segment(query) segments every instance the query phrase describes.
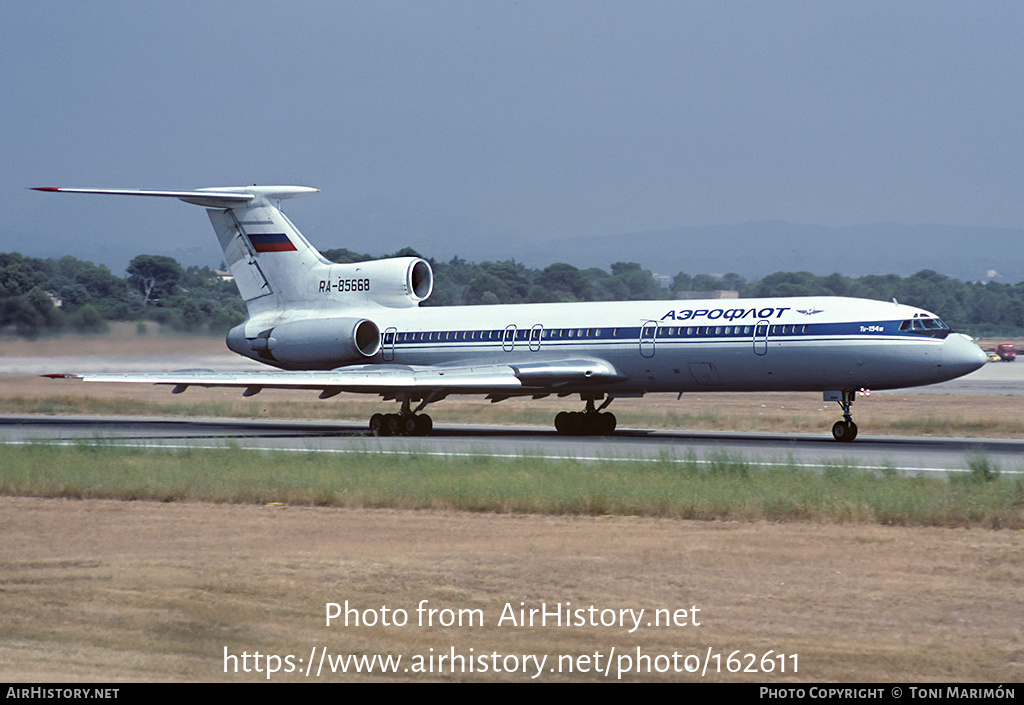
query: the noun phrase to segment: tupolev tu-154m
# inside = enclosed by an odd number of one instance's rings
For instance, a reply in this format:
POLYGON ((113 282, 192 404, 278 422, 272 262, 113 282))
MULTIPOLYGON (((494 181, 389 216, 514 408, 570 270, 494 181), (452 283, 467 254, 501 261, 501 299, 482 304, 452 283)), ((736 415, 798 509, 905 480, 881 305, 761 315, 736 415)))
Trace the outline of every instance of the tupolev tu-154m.
POLYGON ((554 427, 562 434, 611 434, 617 426, 614 414, 604 411, 614 399, 658 392, 726 392, 815 391, 840 405, 843 417, 831 427, 835 440, 849 443, 858 433, 850 409, 858 390, 903 388, 952 380, 984 366, 987 356, 968 336, 951 331, 934 313, 904 304, 844 297, 798 297, 725 300, 647 301, 420 307, 432 292, 433 273, 425 259, 404 257, 348 264, 331 263, 311 245, 281 210, 281 201, 319 191, 299 186, 250 186, 179 191, 37 188, 51 192, 166 197, 205 207, 248 312, 246 319, 226 334, 230 350, 278 369, 231 372, 200 370, 154 373, 58 375, 94 382, 143 382, 173 386, 176 394, 190 386, 242 388, 247 397, 269 388, 319 390, 322 400, 343 392, 375 394, 400 403, 399 413, 375 414, 369 420, 370 431, 379 435, 426 435, 433 425, 424 408, 451 395, 482 395, 494 402, 513 397, 578 396, 586 409, 557 413, 554 427))

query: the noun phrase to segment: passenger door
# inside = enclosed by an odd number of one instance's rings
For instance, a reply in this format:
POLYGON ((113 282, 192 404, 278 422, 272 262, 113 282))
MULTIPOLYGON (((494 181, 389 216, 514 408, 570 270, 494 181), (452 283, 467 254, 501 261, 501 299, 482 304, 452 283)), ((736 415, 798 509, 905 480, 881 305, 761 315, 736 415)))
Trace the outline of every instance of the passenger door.
POLYGON ((762 356, 766 354, 767 350, 768 336, 770 325, 767 320, 759 320, 754 328, 753 343, 753 350, 756 355, 762 356))
POLYGON ((655 344, 658 322, 654 321, 647 321, 640 330, 639 347, 641 356, 647 358, 652 358, 655 353, 655 344))

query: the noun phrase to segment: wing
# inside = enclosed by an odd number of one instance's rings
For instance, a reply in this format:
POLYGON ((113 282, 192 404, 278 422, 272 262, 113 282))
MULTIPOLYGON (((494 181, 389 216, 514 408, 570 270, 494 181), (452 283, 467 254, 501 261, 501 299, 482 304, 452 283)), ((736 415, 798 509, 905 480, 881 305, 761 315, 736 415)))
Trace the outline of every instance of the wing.
POLYGON ((87 382, 172 384, 174 393, 181 393, 190 386, 245 388, 245 397, 272 388, 321 390, 321 399, 343 392, 379 394, 388 397, 400 392, 418 397, 430 395, 436 398, 450 394, 485 394, 496 400, 519 395, 540 394, 606 386, 626 379, 609 362, 596 358, 579 358, 519 364, 490 364, 415 366, 386 364, 358 365, 326 371, 254 371, 220 372, 209 370, 183 370, 166 373, 120 373, 50 374, 45 377, 79 379, 87 382))

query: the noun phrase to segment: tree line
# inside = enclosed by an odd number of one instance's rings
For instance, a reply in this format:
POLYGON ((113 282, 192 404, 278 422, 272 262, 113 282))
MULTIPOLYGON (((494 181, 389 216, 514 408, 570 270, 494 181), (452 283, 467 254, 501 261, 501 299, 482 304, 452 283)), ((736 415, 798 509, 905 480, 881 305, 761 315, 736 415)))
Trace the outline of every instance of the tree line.
POLYGON ((124 277, 116 276, 105 266, 67 256, 57 259, 43 259, 22 256, 18 253, 0 253, 0 329, 28 337, 65 330, 87 333, 101 333, 108 329, 110 321, 154 321, 180 331, 197 332, 224 332, 244 319, 245 308, 233 283, 224 280, 210 267, 182 267, 174 258, 157 255, 139 255, 130 262, 124 277))
MULTIPOLYGON (((555 263, 538 270, 511 260, 472 263, 458 257, 445 262, 426 257, 434 271, 434 291, 425 306, 556 302, 678 299, 722 290, 738 292, 741 298, 787 296, 847 296, 897 301, 934 311, 955 329, 977 335, 1019 335, 1024 333, 1024 283, 963 282, 927 269, 904 278, 896 274, 849 277, 838 274, 820 276, 805 272, 779 272, 751 282, 734 273, 722 275, 677 273, 671 280, 659 279, 635 262, 615 262, 608 271, 598 268, 579 269, 568 263, 555 263)), ((106 331, 109 321, 153 321, 183 332, 221 334, 244 319, 245 308, 233 283, 208 267, 183 267, 171 257, 140 254, 131 261, 123 277, 112 274, 107 267, 68 256, 57 259, 31 258, 15 253, 0 253, 0 330, 28 337, 62 330, 91 333, 106 331)), ((383 258, 339 248, 324 251, 326 258, 342 264, 383 258)), ((408 247, 384 257, 423 256, 408 247)))

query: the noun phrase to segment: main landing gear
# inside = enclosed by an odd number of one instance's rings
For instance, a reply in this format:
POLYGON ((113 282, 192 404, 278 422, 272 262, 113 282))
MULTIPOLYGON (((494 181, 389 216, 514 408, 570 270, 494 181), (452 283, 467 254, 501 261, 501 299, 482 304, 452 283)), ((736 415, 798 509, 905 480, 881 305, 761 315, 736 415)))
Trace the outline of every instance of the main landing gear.
POLYGON ((556 415, 554 422, 555 427, 559 434, 566 435, 611 435, 616 427, 616 418, 614 414, 600 411, 611 403, 612 398, 608 397, 601 406, 595 409, 594 398, 586 399, 586 409, 582 412, 561 412, 556 415))
POLYGON ((406 397, 402 401, 402 411, 396 414, 391 413, 387 414, 376 413, 369 419, 369 431, 376 436, 425 436, 431 433, 433 425, 430 415, 417 413, 427 405, 428 401, 424 401, 414 410, 410 410, 410 399, 406 397))
POLYGON ((391 414, 384 414, 376 413, 370 418, 369 427, 372 434, 378 436, 420 436, 429 435, 433 426, 431 417, 426 414, 391 414))
POLYGON ((832 428, 832 434, 834 439, 841 442, 851 442, 856 438, 858 430, 857 425, 853 422, 850 408, 854 399, 855 392, 851 390, 842 390, 842 401, 837 401, 843 409, 843 420, 836 422, 832 428))

